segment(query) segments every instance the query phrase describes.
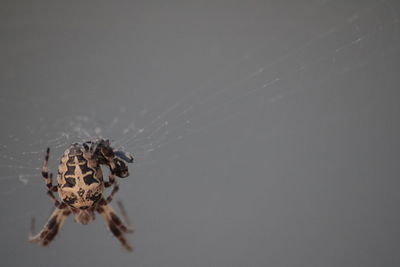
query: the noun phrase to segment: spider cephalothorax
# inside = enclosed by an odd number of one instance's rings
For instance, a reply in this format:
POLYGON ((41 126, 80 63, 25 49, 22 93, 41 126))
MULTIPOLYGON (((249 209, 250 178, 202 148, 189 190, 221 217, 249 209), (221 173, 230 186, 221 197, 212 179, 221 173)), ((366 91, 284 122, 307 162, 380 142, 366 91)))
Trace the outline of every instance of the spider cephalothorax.
POLYGON ((124 162, 133 163, 133 157, 128 153, 115 150, 111 147, 108 140, 100 139, 92 141, 88 141, 81 144, 77 143, 72 144, 64 153, 60 160, 58 170, 57 181, 58 185, 52 185, 52 174, 49 174, 48 169, 49 149, 47 149, 46 155, 42 170, 42 174, 45 179, 48 190, 48 194, 55 203, 56 209, 41 232, 35 236, 30 238, 30 241, 46 245, 54 238, 66 217, 72 213, 75 221, 81 224, 87 224, 95 219, 95 211, 99 212, 105 219, 110 230, 128 250, 132 249, 123 236, 123 232, 132 232, 116 215, 109 204, 111 202, 114 195, 118 190, 118 186, 115 182, 115 176, 124 178, 129 175, 128 168, 124 162), (109 167, 110 171, 109 181, 104 182, 103 175, 100 165, 105 165, 109 167), (104 188, 114 185, 112 192, 106 199, 103 196, 104 188), (52 192, 58 192, 61 201, 57 200, 52 192))

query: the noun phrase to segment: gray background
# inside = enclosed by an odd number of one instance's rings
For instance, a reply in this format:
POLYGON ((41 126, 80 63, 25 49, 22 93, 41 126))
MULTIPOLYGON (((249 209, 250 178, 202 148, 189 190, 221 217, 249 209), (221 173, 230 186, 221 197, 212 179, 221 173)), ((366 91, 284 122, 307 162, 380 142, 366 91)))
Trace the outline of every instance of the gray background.
POLYGON ((0 109, 1 113, 0 240, 1 266, 354 266, 400 266, 399 165, 399 107, 400 5, 397 0, 378 1, 322 0, 280 1, 0 1, 0 109), (130 177, 119 181, 121 190, 116 198, 123 201, 136 230, 128 239, 136 248, 135 253, 125 253, 100 219, 87 226, 77 225, 70 217, 52 244, 47 249, 27 242, 30 217, 37 217, 36 231, 40 230, 52 208, 39 170, 46 146, 51 146, 50 168, 57 169, 57 159, 70 143, 97 136, 109 137, 116 147, 120 146, 136 155, 130 177))

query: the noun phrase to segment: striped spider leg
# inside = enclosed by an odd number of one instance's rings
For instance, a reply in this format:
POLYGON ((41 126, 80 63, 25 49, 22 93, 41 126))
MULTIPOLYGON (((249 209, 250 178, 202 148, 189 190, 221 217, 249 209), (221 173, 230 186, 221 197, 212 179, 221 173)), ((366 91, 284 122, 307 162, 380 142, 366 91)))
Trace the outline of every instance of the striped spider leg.
MULTIPOLYGON (((126 223, 122 222, 120 218, 116 215, 113 209, 110 204, 112 200, 114 195, 117 193, 119 188, 115 183, 113 189, 110 195, 107 199, 102 198, 99 202, 96 210, 100 213, 109 229, 113 234, 120 242, 125 249, 129 251, 133 251, 133 248, 124 237, 124 233, 132 233, 135 231, 129 227, 126 223)), ((127 223, 127 217, 125 210, 122 205, 122 203, 118 202, 121 209, 122 215, 127 223)))
POLYGON ((56 208, 51 215, 42 230, 37 234, 33 236, 35 219, 32 216, 31 225, 31 229, 30 234, 29 241, 32 242, 38 243, 45 246, 49 244, 54 238, 58 232, 67 216, 71 213, 67 208, 66 204, 62 203, 61 205, 59 200, 57 200, 53 193, 58 191, 57 186, 52 184, 52 173, 49 173, 48 165, 50 149, 47 148, 44 162, 42 168, 42 175, 45 180, 46 185, 48 190, 47 194, 53 201, 56 208))

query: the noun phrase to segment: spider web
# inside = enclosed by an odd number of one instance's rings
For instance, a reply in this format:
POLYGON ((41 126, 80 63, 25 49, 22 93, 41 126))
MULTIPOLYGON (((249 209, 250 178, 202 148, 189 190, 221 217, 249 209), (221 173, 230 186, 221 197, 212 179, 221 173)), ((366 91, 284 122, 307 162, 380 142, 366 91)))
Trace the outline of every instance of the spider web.
MULTIPOLYGON (((89 88, 83 92, 63 90, 65 85, 52 92, 38 94, 34 91, 15 94, 9 98, 1 97, 2 114, 12 114, 12 120, 1 134, 2 141, 0 145, 2 173, 0 177, 2 210, 6 209, 8 202, 15 201, 18 212, 7 210, 2 224, 8 228, 13 224, 22 225, 33 215, 47 219, 48 211, 42 208, 50 202, 43 196, 44 186, 40 171, 46 147, 51 147, 50 170, 56 172, 58 158, 70 144, 99 137, 110 139, 114 147, 132 153, 136 159, 131 169, 131 176, 135 179, 159 179, 159 165, 165 161, 170 164, 179 165, 179 159, 183 156, 178 148, 182 143, 187 144, 208 136, 212 136, 226 126, 235 129, 244 125, 241 120, 248 112, 261 114, 257 126, 262 120, 274 122, 269 111, 278 111, 282 103, 313 94, 322 85, 343 75, 369 66, 377 59, 381 59, 396 52, 399 41, 399 21, 395 1, 371 1, 362 5, 348 5, 333 1, 310 1, 309 5, 300 11, 304 23, 300 25, 283 24, 272 34, 260 35, 261 30, 257 30, 257 40, 245 44, 222 64, 220 69, 206 78, 176 90, 155 89, 141 100, 139 92, 147 89, 106 91, 99 95, 95 90, 89 88), (340 16, 330 16, 333 10, 341 10, 340 16), (296 41, 281 44, 282 39, 291 38, 296 41), (23 205, 32 198, 36 204, 23 205), (319 26, 314 21, 324 21, 319 26), (21 195, 21 201, 15 200, 21 195)), ((130 193, 136 186, 135 182, 125 182, 120 196, 131 201, 130 193)), ((270 135, 265 128, 258 133, 251 129, 236 129, 241 133, 250 133, 259 138, 270 135)), ((334 124, 340 114, 334 113, 322 123, 324 127, 334 124)), ((9 257, 20 240, 15 240, 4 253, 9 257)), ((8 235, 17 235, 21 228, 11 229, 8 235)), ((371 107, 367 107, 363 112, 369 112, 371 107)))
MULTIPOLYGON (((162 100, 155 101, 133 115, 130 107, 123 105, 111 108, 106 112, 102 110, 107 103, 107 99, 101 104, 81 103, 81 113, 77 106, 65 117, 49 117, 45 112, 34 121, 30 117, 28 122, 18 129, 7 129, 3 137, 2 150, 3 170, 10 172, 10 175, 2 176, 2 180, 15 180, 15 175, 23 185, 27 185, 34 176, 30 172, 40 170, 44 148, 49 146, 57 152, 64 150, 71 142, 89 140, 97 137, 110 138, 114 145, 119 148, 134 151, 137 158, 145 160, 153 153, 166 146, 190 135, 198 133, 224 121, 234 119, 237 113, 244 110, 233 110, 236 105, 249 100, 251 95, 258 94, 272 104, 280 101, 284 98, 297 93, 301 90, 294 87, 287 88, 288 80, 295 80, 299 83, 311 82, 316 84, 322 83, 331 76, 365 66, 373 59, 374 53, 369 57, 362 57, 368 48, 381 46, 384 41, 382 38, 385 32, 397 30, 399 21, 394 14, 379 14, 391 7, 389 1, 378 1, 361 9, 349 10, 342 21, 332 23, 328 27, 307 36, 295 44, 289 44, 268 61, 263 56, 265 43, 259 44, 257 48, 243 51, 240 57, 236 58, 216 75, 199 86, 191 89, 172 104, 162 100), (330 66, 318 79, 308 80, 314 71, 322 66, 330 66), (352 62, 340 62, 347 54, 358 53, 360 57, 352 62), (28 137, 22 137, 21 132, 28 133, 28 137), (373 23, 367 24, 372 17, 373 23)), ((12 100, 17 106, 16 110, 37 110, 47 106, 49 110, 54 110, 59 104, 54 105, 52 96, 22 96, 12 100)), ((76 96, 61 91, 55 100, 73 102, 76 96)), ((311 15, 328 3, 328 1, 316 1, 317 5, 307 13, 311 15)), ((297 29, 282 29, 290 34, 297 29)), ((376 48, 374 52, 379 55, 383 52, 376 48)), ((262 41, 271 43, 271 37, 262 41)), ((2 102, 7 102, 3 97, 2 102)))

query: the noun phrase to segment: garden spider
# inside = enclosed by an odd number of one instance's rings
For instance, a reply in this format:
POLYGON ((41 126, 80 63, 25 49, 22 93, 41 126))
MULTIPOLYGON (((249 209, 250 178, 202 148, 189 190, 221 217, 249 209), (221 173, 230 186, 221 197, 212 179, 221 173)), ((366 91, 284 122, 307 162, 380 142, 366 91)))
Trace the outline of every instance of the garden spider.
MULTIPOLYGON (((57 178, 57 185, 53 185, 52 180, 52 173, 49 174, 48 164, 50 148, 47 149, 42 169, 42 174, 48 189, 47 194, 53 201, 56 208, 51 215, 42 230, 34 236, 30 236, 29 241, 38 243, 44 246, 48 245, 54 238, 62 226, 65 219, 72 213, 76 222, 82 224, 87 224, 95 219, 95 211, 101 214, 105 221, 109 229, 125 248, 131 252, 132 248, 125 238, 123 233, 129 233, 134 231, 115 214, 110 204, 114 196, 118 191, 119 187, 115 181, 115 177, 125 178, 129 175, 128 168, 124 162, 133 163, 133 157, 128 153, 111 148, 108 140, 100 139, 92 141, 88 141, 81 144, 77 143, 72 144, 64 153, 60 160, 57 178), (110 173, 108 182, 103 180, 103 174, 100 165, 105 165, 109 167, 110 173), (113 185, 112 193, 106 198, 103 197, 104 189, 113 185), (61 202, 54 196, 53 192, 58 192, 61 202)), ((118 202, 126 223, 128 220, 121 202, 118 202)), ((34 224, 34 219, 32 218, 31 232, 33 232, 34 224)))

